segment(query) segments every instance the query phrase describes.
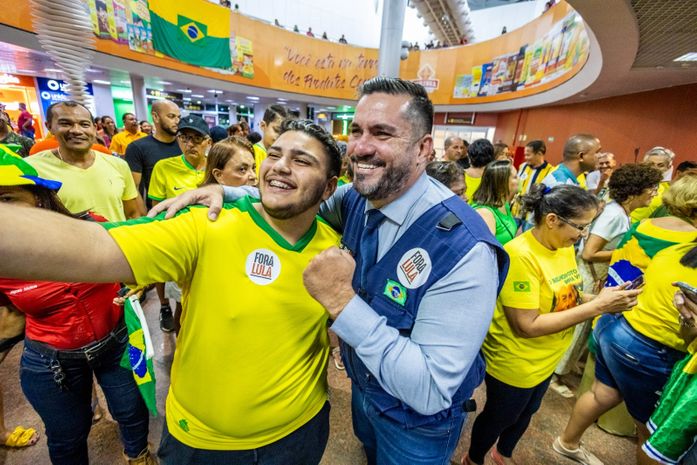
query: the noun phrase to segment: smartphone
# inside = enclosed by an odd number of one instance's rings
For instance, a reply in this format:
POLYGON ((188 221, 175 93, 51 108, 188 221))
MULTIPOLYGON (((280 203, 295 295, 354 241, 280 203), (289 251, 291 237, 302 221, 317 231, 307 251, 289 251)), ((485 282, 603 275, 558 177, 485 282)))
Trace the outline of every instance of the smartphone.
POLYGON ((694 287, 684 282, 676 282, 675 284, 688 299, 695 304, 697 304, 697 288, 694 287))
POLYGON ((626 290, 636 289, 640 287, 644 284, 644 276, 645 275, 641 274, 633 280, 630 283, 625 289, 626 290))

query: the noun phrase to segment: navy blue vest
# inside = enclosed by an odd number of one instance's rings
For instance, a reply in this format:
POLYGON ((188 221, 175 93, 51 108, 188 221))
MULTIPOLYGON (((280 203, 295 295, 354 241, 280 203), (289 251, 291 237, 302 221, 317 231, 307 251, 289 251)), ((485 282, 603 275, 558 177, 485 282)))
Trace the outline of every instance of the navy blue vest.
MULTIPOLYGON (((499 292, 506 276, 509 262, 507 254, 487 228, 480 216, 458 197, 453 196, 434 206, 418 218, 379 261, 368 272, 366 290, 360 287, 360 273, 362 258, 359 248, 361 235, 364 228, 365 200, 352 188, 342 200, 342 212, 344 228, 342 241, 345 247, 353 252, 356 263, 356 272, 353 279, 353 290, 378 314, 387 319, 387 325, 397 329, 403 336, 410 337, 421 300, 429 288, 444 276, 479 242, 490 244, 497 253, 499 276, 499 292), (424 282, 428 270, 422 252, 414 249, 424 249, 427 253, 431 263, 430 272, 424 282), (412 283, 419 286, 412 289, 405 286, 412 283), (405 291, 406 301, 401 298, 405 291)), ((468 403, 473 391, 484 379, 485 365, 482 355, 478 354, 463 382, 454 395, 450 407, 433 415, 421 415, 403 402, 387 393, 365 366, 351 346, 341 342, 342 356, 348 375, 380 413, 408 428, 422 426, 438 422, 467 410, 468 403)), ((463 311, 467 310, 464 302, 463 311)))

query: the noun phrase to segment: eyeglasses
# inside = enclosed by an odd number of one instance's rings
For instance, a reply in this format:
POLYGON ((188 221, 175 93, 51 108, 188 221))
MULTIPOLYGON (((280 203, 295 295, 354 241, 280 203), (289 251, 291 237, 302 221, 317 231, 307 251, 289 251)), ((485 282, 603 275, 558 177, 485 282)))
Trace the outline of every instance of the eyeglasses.
POLYGON ((205 140, 207 136, 201 135, 188 135, 183 133, 179 133, 176 137, 181 142, 185 144, 189 142, 191 142, 196 145, 200 144, 205 140))
POLYGON ((557 215, 558 218, 565 223, 579 231, 581 234, 585 234, 589 232, 592 222, 587 224, 584 226, 580 225, 569 220, 561 216, 557 215))

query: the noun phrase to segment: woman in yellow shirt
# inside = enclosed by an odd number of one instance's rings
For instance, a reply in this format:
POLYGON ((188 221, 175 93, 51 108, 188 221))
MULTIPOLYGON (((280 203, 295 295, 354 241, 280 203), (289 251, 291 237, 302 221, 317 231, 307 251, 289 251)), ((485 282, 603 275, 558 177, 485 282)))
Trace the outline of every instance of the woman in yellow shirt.
POLYGON ((522 197, 524 208, 533 212, 535 227, 504 245, 511 259, 509 272, 498 299, 493 321, 482 348, 487 362, 486 386, 487 402, 474 424, 469 452, 463 459, 464 465, 483 464, 486 452, 498 441, 497 447, 490 454, 497 465, 511 464, 513 450, 527 428, 532 416, 538 409, 555 367, 572 339, 573 329, 576 324, 607 312, 620 312, 634 306, 639 291, 628 291, 621 288, 606 288, 596 297, 580 293, 581 279, 576 263, 573 246, 588 230, 598 211, 598 199, 578 186, 562 185, 550 189, 541 184, 532 188, 529 194, 522 197))

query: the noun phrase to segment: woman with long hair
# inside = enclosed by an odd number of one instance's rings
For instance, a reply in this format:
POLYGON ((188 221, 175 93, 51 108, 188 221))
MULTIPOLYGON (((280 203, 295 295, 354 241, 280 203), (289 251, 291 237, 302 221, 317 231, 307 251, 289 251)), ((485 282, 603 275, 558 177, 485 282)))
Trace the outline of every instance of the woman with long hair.
POLYGON ((535 226, 503 246, 510 257, 510 269, 498 298, 492 323, 482 348, 486 361, 486 405, 474 422, 469 452, 463 458, 463 465, 482 464, 489 449, 496 465, 514 464, 511 458, 515 447, 526 430, 533 415, 539 408, 555 367, 571 341, 574 325, 605 313, 621 312, 633 306, 639 291, 626 291, 619 287, 605 288, 597 297, 580 293, 581 280, 577 268, 573 244, 586 234, 598 210, 598 200, 578 186, 562 185, 550 189, 541 183, 521 199, 526 210, 532 210, 535 226))
MULTIPOLYGON (((11 305, 26 316, 24 350, 20 364, 20 379, 23 392, 44 423, 51 462, 55 465, 85 465, 89 463, 87 441, 93 418, 92 401, 92 385, 94 376, 104 392, 109 410, 120 428, 126 462, 135 465, 150 465, 155 463, 148 449, 148 412, 131 372, 120 365, 128 339, 122 308, 113 302, 120 287, 117 283, 103 284, 30 281, 0 278, 0 305, 11 305)), ((40 178, 35 170, 20 158, 0 153, 0 202, 7 202, 28 208, 43 208, 63 215, 74 216, 63 206, 56 193, 62 183, 40 178)))
POLYGON ((472 196, 471 205, 484 220, 490 230, 502 245, 513 239, 516 235, 518 227, 516 220, 511 211, 511 202, 518 192, 518 175, 510 160, 496 160, 486 166, 482 175, 481 183, 472 196))

